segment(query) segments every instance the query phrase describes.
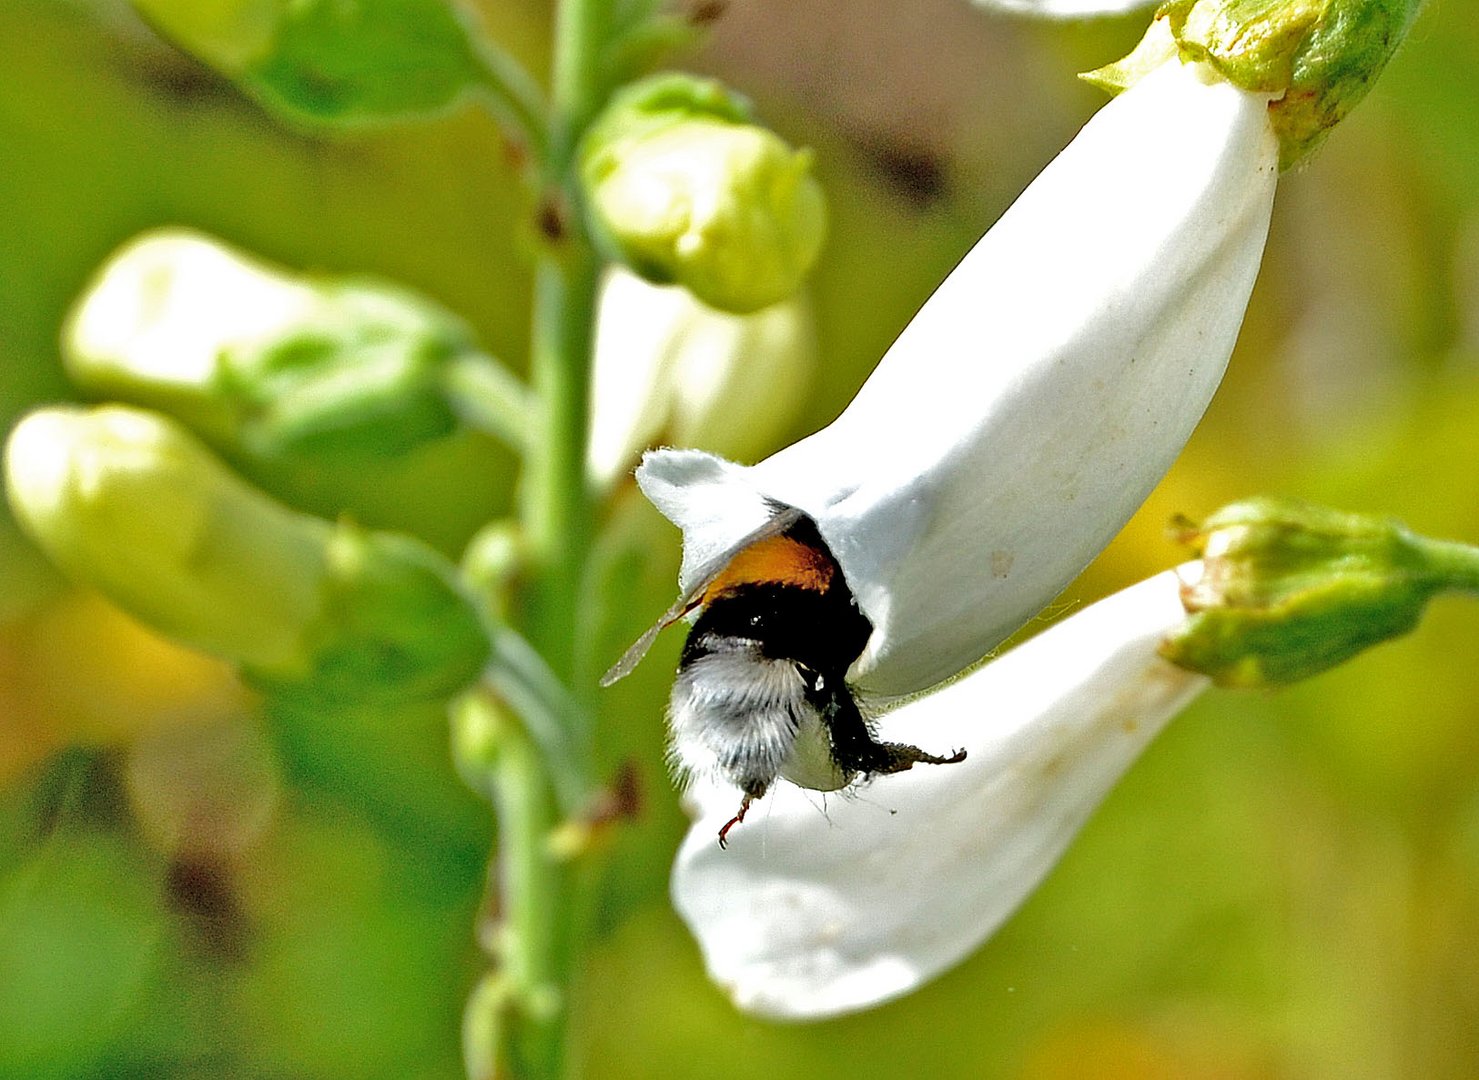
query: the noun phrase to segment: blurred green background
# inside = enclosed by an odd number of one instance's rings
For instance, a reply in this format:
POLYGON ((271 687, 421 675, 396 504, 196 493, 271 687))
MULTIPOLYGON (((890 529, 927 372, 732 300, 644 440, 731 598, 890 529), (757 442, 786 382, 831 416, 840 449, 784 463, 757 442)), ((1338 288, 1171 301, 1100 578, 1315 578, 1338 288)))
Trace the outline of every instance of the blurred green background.
MULTIPOLYGON (((854 1018, 783 1027, 740 1017, 712 985, 666 898, 666 866, 685 825, 662 767, 662 705, 679 638, 602 699, 603 761, 635 760, 648 795, 642 818, 616 835, 577 1015, 577 1070, 590 1077, 1474 1077, 1479 1062, 1479 608, 1448 599, 1412 635, 1313 682, 1274 695, 1209 694, 1153 747, 1018 916, 969 962, 907 1000, 854 1018)), ((0 529, 0 1077, 455 1078, 460 1005, 482 965, 471 936, 492 828, 449 764, 438 711, 329 714, 263 706, 220 665, 156 638, 97 597, 64 587, 3 519, 0 529)), ((432 123, 333 137, 285 128, 208 70, 162 43, 120 1, 2 0, 0 16, 0 424, 70 393, 59 368, 57 333, 68 305, 111 249, 151 225, 190 224, 287 266, 376 273, 422 290, 472 321, 490 351, 519 368, 527 335, 528 257, 510 159, 487 117, 468 109, 432 123)), ((1174 472, 1054 614, 1179 561, 1164 522, 1252 493, 1278 493, 1399 516, 1421 532, 1479 542, 1479 124, 1473 113, 1479 26, 1466 4, 1434 3, 1371 96, 1306 167, 1282 180, 1266 262, 1226 384, 1174 472)), ((832 206, 832 233, 813 285, 824 357, 794 436, 833 417, 932 286, 1102 100, 1071 76, 1124 53, 1145 18, 1049 25, 979 11, 961 0, 735 0, 686 65, 725 78, 792 142, 813 145, 832 206)), ((514 462, 491 439, 459 434, 389 469, 300 471, 262 480, 295 506, 414 532, 451 554, 509 503, 514 462)), ((630 603, 612 605, 605 647, 611 657, 671 599, 678 537, 625 490, 606 508, 610 519, 653 538, 630 603)), ((549 10, 531 0, 482 0, 483 21, 510 50, 543 71, 549 10)))

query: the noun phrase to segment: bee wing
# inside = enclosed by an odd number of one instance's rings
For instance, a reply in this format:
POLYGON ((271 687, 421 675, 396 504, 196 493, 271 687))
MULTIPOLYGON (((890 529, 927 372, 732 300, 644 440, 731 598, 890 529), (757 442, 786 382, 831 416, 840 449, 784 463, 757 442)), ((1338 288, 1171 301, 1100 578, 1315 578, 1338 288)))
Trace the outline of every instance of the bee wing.
POLYGON ((776 504, 772 516, 762 525, 728 549, 700 567, 689 586, 660 619, 637 639, 600 679, 599 686, 607 687, 629 674, 647 653, 659 633, 699 605, 704 592, 721 573, 738 552, 757 542, 786 532, 804 516, 800 510, 776 504))

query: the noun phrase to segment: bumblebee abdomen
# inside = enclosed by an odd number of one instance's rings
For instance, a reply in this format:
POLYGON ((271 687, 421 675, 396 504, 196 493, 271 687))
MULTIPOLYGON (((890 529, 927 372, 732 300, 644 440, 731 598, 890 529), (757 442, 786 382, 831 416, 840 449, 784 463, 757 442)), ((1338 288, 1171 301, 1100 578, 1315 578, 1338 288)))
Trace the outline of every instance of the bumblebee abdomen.
POLYGON ((767 658, 759 653, 752 642, 729 639, 719 647, 707 649, 691 658, 687 654, 674 683, 670 706, 673 764, 684 777, 716 775, 757 796, 766 790, 793 752, 798 732, 809 724, 820 724, 820 716, 809 700, 806 684, 795 662, 767 658))

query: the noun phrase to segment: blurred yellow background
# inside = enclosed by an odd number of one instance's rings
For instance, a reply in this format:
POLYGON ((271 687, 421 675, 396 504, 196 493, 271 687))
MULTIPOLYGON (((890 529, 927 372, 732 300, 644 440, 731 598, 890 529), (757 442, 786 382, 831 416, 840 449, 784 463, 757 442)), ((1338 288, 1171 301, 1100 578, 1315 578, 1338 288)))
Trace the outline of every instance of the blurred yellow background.
MULTIPOLYGON (((824 1025, 780 1026, 740 1017, 712 984, 666 897, 666 866, 685 825, 662 766, 662 706, 678 640, 602 699, 602 759, 636 761, 648 795, 643 817, 617 836, 577 1015, 577 1070, 590 1077, 1435 1078, 1479 1076, 1479 606, 1441 599, 1417 632, 1314 681, 1276 694, 1208 694, 1152 748, 1017 917, 969 962, 901 1003, 824 1025)), ((491 827, 447 761, 445 719, 433 710, 308 716, 257 701, 217 664, 158 640, 97 597, 69 590, 3 519, 0 535, 0 1076, 430 1080, 458 1076, 458 1013, 481 964, 471 935, 491 827)), ((158 40, 120 0, 6 0, 0 17, 0 425, 38 404, 70 398, 56 346, 64 312, 102 258, 145 227, 188 224, 288 266, 375 273, 422 290, 473 323, 490 351, 519 368, 527 337, 528 259, 510 159, 487 117, 467 109, 435 122, 335 137, 284 128, 217 76, 158 40)), ((1309 163, 1281 181, 1269 248, 1228 380, 1176 468, 1112 547, 1051 611, 1057 614, 1180 560, 1164 523, 1257 492, 1400 516, 1421 533, 1479 542, 1479 24, 1452 0, 1432 4, 1374 91, 1309 163)), ((929 290, 1103 99, 1072 76, 1125 53, 1145 16, 1088 24, 1027 22, 950 0, 734 0, 686 66, 725 78, 793 143, 813 145, 832 209, 831 234, 813 285, 823 358, 793 437, 833 417, 929 290)), ((493 441, 464 433, 373 474, 341 468, 260 478, 297 507, 415 533, 455 556, 478 527, 508 507, 514 462, 493 441)), ((636 601, 607 619, 610 657, 671 599, 678 536, 623 492, 608 516, 655 538, 636 601)), ((482 0, 483 21, 508 48, 542 71, 549 11, 528 0, 482 0)))

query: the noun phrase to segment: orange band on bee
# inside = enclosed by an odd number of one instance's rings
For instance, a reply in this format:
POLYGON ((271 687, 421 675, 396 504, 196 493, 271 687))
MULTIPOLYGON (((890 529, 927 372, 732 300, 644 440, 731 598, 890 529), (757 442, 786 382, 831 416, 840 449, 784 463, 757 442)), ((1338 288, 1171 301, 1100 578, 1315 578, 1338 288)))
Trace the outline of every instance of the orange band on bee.
POLYGON ((705 606, 715 599, 743 585, 766 583, 791 585, 818 592, 825 592, 831 587, 836 567, 825 552, 785 535, 765 538, 737 552, 726 566, 704 591, 701 601, 705 606))

